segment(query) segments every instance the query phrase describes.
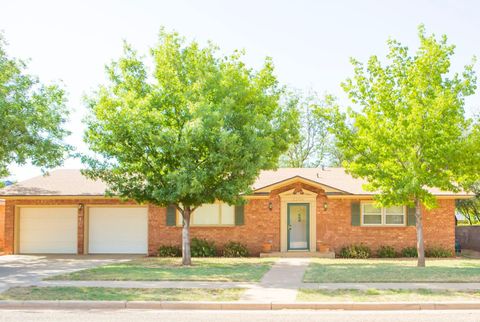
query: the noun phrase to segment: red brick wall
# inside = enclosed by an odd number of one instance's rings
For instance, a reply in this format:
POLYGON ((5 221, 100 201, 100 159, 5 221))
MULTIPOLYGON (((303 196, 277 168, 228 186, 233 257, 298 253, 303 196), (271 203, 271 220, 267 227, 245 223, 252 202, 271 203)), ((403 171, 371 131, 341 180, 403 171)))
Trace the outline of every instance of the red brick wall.
MULTIPOLYGON (((279 210, 278 205, 271 210, 268 209, 269 200, 263 199, 250 200, 245 207, 245 220, 244 225, 239 226, 217 227, 191 227, 190 233, 192 238, 197 237, 204 238, 215 241, 216 245, 220 248, 228 241, 236 241, 241 242, 247 246, 252 255, 257 255, 261 252, 262 244, 265 242, 271 241, 273 245, 272 249, 277 252, 280 248, 280 222, 278 214, 279 210)), ((149 212, 149 253, 154 254, 160 245, 181 245, 181 241, 182 227, 166 226, 166 209, 162 208, 151 206, 149 212)))
POLYGON ((4 247, 4 243, 5 225, 5 205, 2 203, 0 203, 0 252, 4 247))
MULTIPOLYGON (((337 252, 345 245, 356 243, 362 243, 370 247, 375 251, 379 246, 386 245, 392 246, 399 251, 404 247, 416 245, 416 231, 415 226, 397 227, 373 227, 351 226, 351 200, 347 199, 342 200, 338 199, 333 199, 329 200, 322 196, 317 204, 322 205, 325 200, 328 202, 328 210, 324 211, 321 207, 317 207, 317 240, 325 243, 329 245, 337 252)), ((430 211, 423 209, 423 215, 424 237, 426 247, 431 247, 438 246, 451 249, 454 252, 455 234, 455 204, 454 200, 438 200, 439 207, 430 211)))
MULTIPOLYGON (((247 245, 252 255, 256 255, 261 252, 262 244, 271 240, 273 251, 280 251, 280 202, 279 193, 295 188, 307 188, 319 194, 317 198, 317 241, 329 244, 337 253, 342 246, 354 243, 363 243, 375 250, 381 245, 390 245, 399 250, 407 246, 414 246, 416 241, 415 227, 352 227, 351 222, 350 199, 330 199, 326 197, 323 191, 303 185, 296 184, 273 191, 268 199, 250 199, 245 208, 245 224, 241 226, 223 227, 191 227, 191 237, 207 238, 216 242, 217 246, 222 247, 228 240, 239 241, 247 245), (328 205, 326 212, 323 207, 325 201, 328 205), (268 208, 270 201, 272 205, 272 211, 268 208)), ((424 234, 426 246, 439 246, 454 249, 455 230, 454 213, 454 200, 439 200, 439 207, 429 212, 424 210, 424 234)), ((5 215, 5 253, 12 253, 14 240, 14 220, 15 206, 24 205, 74 205, 117 204, 121 201, 114 199, 37 199, 23 200, 7 200, 5 215)), ((166 211, 164 207, 149 206, 149 223, 148 227, 149 239, 148 249, 150 254, 154 254, 160 245, 181 245, 181 227, 166 227, 166 211)), ((83 252, 84 233, 84 222, 83 209, 79 209, 78 250, 79 255, 83 252)))

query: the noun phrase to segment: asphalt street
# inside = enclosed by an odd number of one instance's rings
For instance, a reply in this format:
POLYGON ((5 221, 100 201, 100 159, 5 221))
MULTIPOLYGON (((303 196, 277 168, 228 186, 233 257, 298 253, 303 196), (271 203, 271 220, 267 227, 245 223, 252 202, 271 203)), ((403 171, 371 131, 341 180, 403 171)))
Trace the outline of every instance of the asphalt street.
POLYGON ((439 322, 447 321, 458 322, 480 322, 480 311, 455 310, 445 311, 322 311, 300 310, 268 311, 220 311, 164 310, 157 311, 149 310, 90 310, 86 311, 78 310, 0 310, 0 321, 67 321, 71 322, 98 321, 110 321, 114 322, 133 321, 161 321, 184 322, 188 321, 209 322, 223 321, 250 322, 260 321, 265 322, 281 322, 285 321, 304 322, 314 321, 319 322, 327 321, 332 322, 346 321, 351 322, 439 322))

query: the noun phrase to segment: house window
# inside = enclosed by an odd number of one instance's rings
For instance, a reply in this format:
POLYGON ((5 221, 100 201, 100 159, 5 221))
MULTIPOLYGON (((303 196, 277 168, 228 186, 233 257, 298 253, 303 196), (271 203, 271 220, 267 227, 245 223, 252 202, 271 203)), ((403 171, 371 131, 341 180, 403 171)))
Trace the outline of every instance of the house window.
POLYGON ((367 202, 369 203, 362 203, 361 211, 362 215, 362 225, 365 226, 405 226, 405 212, 406 210, 404 206, 394 206, 386 208, 382 208, 376 207, 373 203, 367 202))
POLYGON ((369 203, 367 204, 363 204, 363 224, 366 225, 381 225, 382 223, 382 208, 378 208, 373 205, 375 204, 369 203))
POLYGON ((385 213, 385 224, 388 225, 404 225, 405 221, 405 210, 403 206, 396 206, 387 208, 384 209, 385 213))
MULTIPOLYGON (((213 204, 205 204, 199 207, 192 213, 190 222, 192 226, 233 226, 235 222, 235 207, 227 204, 218 202, 213 204)), ((182 218, 181 214, 177 210, 177 226, 182 226, 182 218)))

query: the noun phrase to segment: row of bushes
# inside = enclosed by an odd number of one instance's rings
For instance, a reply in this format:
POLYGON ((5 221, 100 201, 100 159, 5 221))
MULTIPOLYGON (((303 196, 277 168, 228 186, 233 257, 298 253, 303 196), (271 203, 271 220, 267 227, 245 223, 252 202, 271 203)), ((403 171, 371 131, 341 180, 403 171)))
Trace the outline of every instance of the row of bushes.
MULTIPOLYGON (((399 253, 391 246, 380 246, 376 253, 376 257, 381 258, 385 258, 408 257, 412 258, 418 256, 416 247, 407 247, 403 248, 399 253)), ((351 258, 364 259, 372 257, 372 253, 371 249, 367 246, 362 244, 358 245, 353 245, 345 246, 340 250, 339 256, 343 258, 351 258)), ((425 257, 441 258, 445 258, 454 256, 451 250, 440 247, 434 247, 425 249, 425 257)))
MULTIPOLYGON (((245 257, 249 256, 249 252, 245 245, 240 243, 241 242, 230 241, 220 250, 218 249, 213 241, 209 241, 205 239, 196 238, 192 238, 191 243, 191 257, 214 257, 220 255, 226 257, 245 257)), ((176 245, 164 245, 160 246, 157 252, 157 256, 162 257, 180 257, 182 253, 181 247, 176 245)))

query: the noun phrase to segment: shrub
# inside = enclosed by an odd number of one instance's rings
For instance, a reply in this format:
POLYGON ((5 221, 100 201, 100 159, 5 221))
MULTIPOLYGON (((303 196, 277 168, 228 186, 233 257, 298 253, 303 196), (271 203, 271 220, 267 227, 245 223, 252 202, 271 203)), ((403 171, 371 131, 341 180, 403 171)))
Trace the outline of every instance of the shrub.
POLYGON ((215 245, 213 241, 209 241, 205 239, 196 238, 192 238, 191 243, 191 256, 194 257, 213 257, 217 255, 217 251, 215 245))
POLYGON ((406 247, 402 249, 401 254, 402 257, 407 257, 409 258, 418 257, 417 250, 417 248, 415 247, 406 247))
POLYGON ((393 258, 397 257, 397 254, 394 248, 390 246, 380 246, 378 250, 377 251, 377 256, 380 258, 393 258))
POLYGON ((223 256, 228 257, 247 257, 249 254, 248 250, 245 245, 241 244, 240 242, 230 241, 224 246, 223 252, 223 256))
POLYGON ((452 257, 453 255, 451 250, 440 247, 434 247, 430 248, 427 248, 425 251, 425 255, 426 257, 441 258, 452 257))
POLYGON ((171 245, 163 245, 159 247, 157 251, 157 256, 162 257, 180 257, 182 254, 181 248, 179 246, 171 245))
POLYGON ((370 258, 371 256, 371 249, 367 246, 361 244, 359 245, 351 245, 343 247, 339 253, 340 257, 345 258, 350 258, 363 259, 370 258))

